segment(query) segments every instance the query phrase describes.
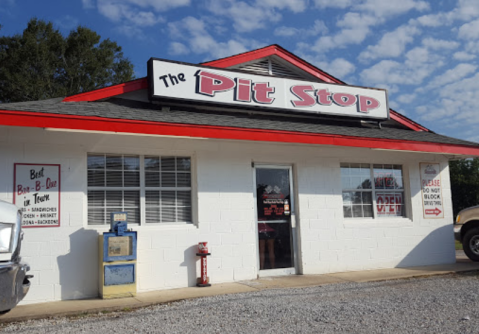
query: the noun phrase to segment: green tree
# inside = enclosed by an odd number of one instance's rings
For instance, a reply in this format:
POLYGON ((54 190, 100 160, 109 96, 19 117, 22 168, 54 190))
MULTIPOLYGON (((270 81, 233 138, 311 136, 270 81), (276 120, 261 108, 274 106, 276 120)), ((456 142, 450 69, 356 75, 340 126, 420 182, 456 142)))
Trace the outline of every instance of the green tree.
POLYGON ((0 102, 13 102, 39 100, 75 94, 127 81, 133 79, 133 66, 129 60, 123 56, 122 49, 117 43, 107 39, 100 41, 101 37, 95 32, 87 28, 80 26, 65 37, 50 23, 35 18, 30 20, 22 35, 6 36, 0 37, 0 102))
POLYGON ((463 209, 472 206, 479 205, 479 158, 471 159, 455 161, 450 161, 450 174, 454 217, 463 209))

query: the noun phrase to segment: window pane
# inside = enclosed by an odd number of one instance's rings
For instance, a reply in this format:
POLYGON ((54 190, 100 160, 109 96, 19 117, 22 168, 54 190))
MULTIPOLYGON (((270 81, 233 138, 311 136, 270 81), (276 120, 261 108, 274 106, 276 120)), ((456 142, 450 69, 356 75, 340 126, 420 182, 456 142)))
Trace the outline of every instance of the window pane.
POLYGON ((180 171, 190 171, 191 169, 191 162, 190 158, 184 157, 178 157, 177 160, 177 170, 180 171))
POLYGON ((104 210, 103 208, 99 209, 88 208, 88 224, 91 225, 101 225, 105 224, 104 214, 104 210))
POLYGON ((363 209, 364 217, 371 217, 372 219, 373 215, 372 205, 363 205, 363 209))
POLYGON ((145 165, 145 170, 150 171, 160 171, 160 161, 159 157, 145 157, 144 161, 145 165))
POLYGON ((346 176, 347 177, 341 177, 342 188, 343 190, 346 189, 352 189, 350 182, 350 178, 346 176))
POLYGON ((352 216, 352 210, 351 206, 343 206, 343 211, 345 219, 346 218, 351 218, 352 216))
POLYGON ((177 187, 190 187, 191 185, 191 174, 189 173, 183 173, 179 172, 178 174, 177 172, 177 187))
POLYGON ((88 167, 86 168, 91 169, 104 169, 105 167, 105 156, 103 155, 88 155, 87 161, 88 167))
POLYGON ((191 192, 189 191, 178 191, 177 194, 177 206, 185 206, 190 207, 191 205, 191 192))
POLYGON ((176 173, 172 172, 167 173, 169 172, 163 173, 162 171, 161 176, 161 186, 164 187, 175 187, 176 185, 176 173))
POLYGON ((352 200, 353 204, 362 204, 361 192, 356 192, 352 193, 352 200))
POLYGON ((105 200, 104 202, 105 196, 104 191, 88 191, 87 196, 88 194, 88 207, 101 207, 105 206, 105 200))
POLYGON ((362 189, 362 181, 360 176, 352 176, 350 180, 351 184, 351 189, 362 189))
POLYGON ((178 207, 177 210, 177 214, 178 216, 177 221, 180 222, 191 222, 191 208, 189 207, 178 207))
POLYGON ((363 217, 362 208, 362 206, 360 205, 355 205, 351 208, 353 208, 353 217, 363 217))
POLYGON ((133 172, 125 171, 124 174, 124 186, 127 187, 139 187, 140 185, 140 176, 139 172, 133 172))
POLYGON ((145 203, 147 207, 147 208, 153 206, 160 206, 160 192, 158 191, 146 191, 145 194, 145 203))
POLYGON ((174 207, 162 207, 161 218, 161 222, 164 223, 172 222, 176 222, 176 208, 174 207))
POLYGON ((375 189, 385 189, 386 185, 386 181, 385 180, 386 176, 386 172, 382 167, 382 165, 374 165, 374 175, 375 189))
POLYGON ((121 170, 122 168, 122 156, 106 156, 106 168, 108 169, 112 169, 121 170))
POLYGON ((124 191, 124 207, 139 207, 140 203, 140 196, 139 191, 124 191))
POLYGON ((174 171, 176 170, 176 166, 175 160, 177 160, 173 157, 162 157, 161 160, 161 171, 174 171))
POLYGON ((161 205, 164 206, 175 206, 176 204, 176 195, 175 191, 161 191, 161 205))
POLYGON ((135 171, 139 171, 140 167, 139 161, 139 157, 125 156, 124 159, 124 169, 126 170, 135 171))
POLYGON ((159 187, 160 185, 160 173, 156 172, 145 172, 145 186, 148 187, 159 187))
POLYGON ((101 170, 88 170, 88 183, 87 181, 88 186, 97 186, 101 187, 105 186, 105 172, 101 170))
POLYGON ((348 176, 350 175, 350 171, 349 164, 340 163, 342 164, 340 164, 341 170, 341 176, 348 176))
POLYGON ((123 173, 122 171, 107 171, 106 174, 106 186, 111 187, 122 187, 123 183, 122 181, 123 173))
POLYGON ((348 205, 352 204, 353 193, 351 192, 344 192, 342 193, 343 197, 343 204, 347 204, 348 205))
POLYGON ((363 192, 362 195, 362 203, 365 204, 372 205, 372 193, 370 192, 363 192))
POLYGON ((114 207, 112 206, 118 207, 122 207, 123 203, 123 195, 122 191, 106 191, 106 205, 109 207, 114 207))
POLYGON ((146 223, 159 223, 161 222, 160 217, 160 208, 158 207, 154 208, 150 207, 149 209, 147 206, 146 211, 146 223))

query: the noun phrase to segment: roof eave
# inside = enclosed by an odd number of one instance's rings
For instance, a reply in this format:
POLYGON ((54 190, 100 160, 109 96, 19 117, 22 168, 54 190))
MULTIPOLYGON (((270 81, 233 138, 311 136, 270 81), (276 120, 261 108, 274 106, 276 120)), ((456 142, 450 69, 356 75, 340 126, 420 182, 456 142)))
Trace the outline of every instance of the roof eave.
POLYGON ((460 156, 472 156, 479 157, 479 147, 438 143, 388 139, 299 132, 231 127, 169 123, 95 117, 76 116, 60 114, 30 112, 22 111, 0 110, 0 125, 26 127, 87 131, 110 133, 167 136, 216 139, 241 140, 286 143, 326 145, 401 151, 419 152, 460 156))

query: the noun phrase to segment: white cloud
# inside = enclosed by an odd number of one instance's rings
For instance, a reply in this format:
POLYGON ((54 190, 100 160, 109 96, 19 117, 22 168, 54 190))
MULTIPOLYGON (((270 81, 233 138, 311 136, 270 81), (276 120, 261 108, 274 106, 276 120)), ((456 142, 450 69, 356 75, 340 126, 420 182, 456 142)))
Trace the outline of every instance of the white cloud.
POLYGON ((378 17, 386 17, 398 15, 403 14, 411 10, 423 11, 429 9, 429 5, 426 1, 410 0, 391 1, 377 0, 368 0, 361 2, 355 6, 357 9, 365 11, 374 13, 378 17))
POLYGON ((479 2, 476 0, 459 0, 457 9, 455 10, 456 14, 456 17, 459 19, 466 20, 470 20, 471 18, 478 17, 479 15, 479 2))
POLYGON ((317 7, 322 8, 339 8, 343 9, 349 7, 350 7, 356 2, 352 0, 337 0, 333 1, 329 0, 316 0, 314 1, 317 7))
POLYGON ((367 49, 360 54, 359 59, 362 60, 382 58, 391 57, 397 57, 403 54, 405 50, 407 44, 412 43, 415 35, 419 35, 420 31, 417 27, 408 25, 403 25, 394 30, 383 35, 381 39, 378 44, 368 46, 367 49))
POLYGON ((444 86, 444 85, 459 81, 467 76, 472 73, 474 73, 477 68, 477 66, 465 63, 462 63, 453 68, 448 70, 442 74, 437 76, 433 78, 428 86, 432 88, 444 86))
POLYGON ((329 73, 334 76, 341 79, 355 71, 355 66, 351 63, 343 58, 337 58, 330 62, 329 63, 323 61, 318 63, 319 67, 323 69, 328 73, 329 73))
POLYGON ((171 42, 169 48, 168 53, 172 55, 184 55, 190 53, 190 51, 188 48, 188 47, 181 43, 177 42, 171 42))
POLYGON ((408 104, 412 103, 415 99, 416 98, 416 94, 402 94, 396 98, 397 101, 404 104, 408 104))
POLYGON ((303 37, 314 36, 320 34, 328 33, 328 29, 322 20, 315 20, 314 25, 309 28, 299 28, 282 26, 275 29, 274 34, 277 36, 281 36, 286 37, 295 36, 299 38, 303 37))
POLYGON ((225 16, 232 20, 234 29, 239 32, 249 32, 258 29, 267 27, 268 22, 277 22, 281 19, 281 15, 272 8, 268 8, 249 4, 241 1, 237 2, 234 0, 210 0, 207 6, 208 10, 217 15, 225 16))
POLYGON ((117 27, 118 32, 130 38, 134 38, 136 39, 143 40, 145 39, 144 35, 142 31, 139 27, 132 25, 125 24, 117 27))
POLYGON ((79 20, 69 15, 67 15, 54 21, 56 22, 55 23, 61 28, 65 30, 71 30, 75 28, 79 25, 79 20))
POLYGON ((411 10, 423 11, 429 9, 429 5, 426 1, 414 0, 388 1, 384 0, 315 0, 316 6, 322 9, 327 8, 338 8, 342 9, 349 8, 354 11, 358 11, 372 13, 377 17, 385 17, 403 14, 411 10))
POLYGON ((459 47, 460 43, 453 41, 443 40, 431 38, 430 37, 422 40, 422 44, 430 49, 434 50, 449 49, 455 49, 459 47))
POLYGON ((463 25, 459 28, 458 37, 464 39, 470 39, 474 40, 479 38, 479 19, 476 20, 471 22, 469 22, 463 25))
POLYGON ((444 65, 444 63, 441 56, 432 54, 425 48, 417 47, 406 53, 404 63, 391 60, 383 60, 369 68, 365 69, 360 73, 360 77, 363 83, 367 86, 383 86, 406 85, 413 85, 417 86, 421 84, 423 80, 433 73, 436 69, 444 65))
POLYGON ((453 58, 460 61, 468 61, 473 59, 477 57, 476 56, 472 54, 462 51, 460 51, 453 54, 453 58))
POLYGON ((424 15, 412 21, 417 22, 422 26, 431 27, 437 27, 445 25, 448 25, 452 23, 452 18, 451 16, 446 14, 447 13, 435 13, 437 14, 432 14, 424 15))
MULTIPOLYGON (((96 6, 100 14, 117 23, 121 23, 132 26, 143 27, 149 27, 165 21, 163 17, 158 14, 170 9, 189 5, 190 0, 97 0, 96 6)), ((95 7, 94 0, 82 0, 83 7, 88 9, 95 7)))
POLYGON ((285 9, 286 8, 290 10, 295 13, 303 12, 306 9, 308 1, 306 0, 262 0, 256 3, 259 5, 266 7, 269 7, 281 9, 285 9))
POLYGON ((82 0, 83 8, 88 9, 90 9, 95 7, 93 1, 94 0, 82 0))
POLYGON ((205 22, 196 18, 190 16, 178 21, 169 23, 168 27, 171 38, 183 41, 184 43, 177 42, 175 45, 170 44, 169 52, 185 52, 187 47, 192 52, 198 54, 203 54, 216 59, 248 51, 251 48, 256 48, 262 46, 254 40, 250 39, 244 40, 238 38, 229 40, 224 42, 217 42, 208 31, 205 22), (182 44, 185 47, 179 46, 178 44, 182 44))

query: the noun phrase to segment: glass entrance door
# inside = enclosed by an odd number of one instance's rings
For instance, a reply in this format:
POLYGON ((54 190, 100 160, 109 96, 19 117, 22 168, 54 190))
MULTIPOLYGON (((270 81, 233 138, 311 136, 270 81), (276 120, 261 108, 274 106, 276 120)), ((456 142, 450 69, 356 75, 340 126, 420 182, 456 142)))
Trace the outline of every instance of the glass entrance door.
POLYGON ((260 276, 293 274, 295 273, 294 220, 293 196, 291 180, 291 168, 282 166, 263 166, 255 168, 255 177, 256 185, 258 248, 260 276))

